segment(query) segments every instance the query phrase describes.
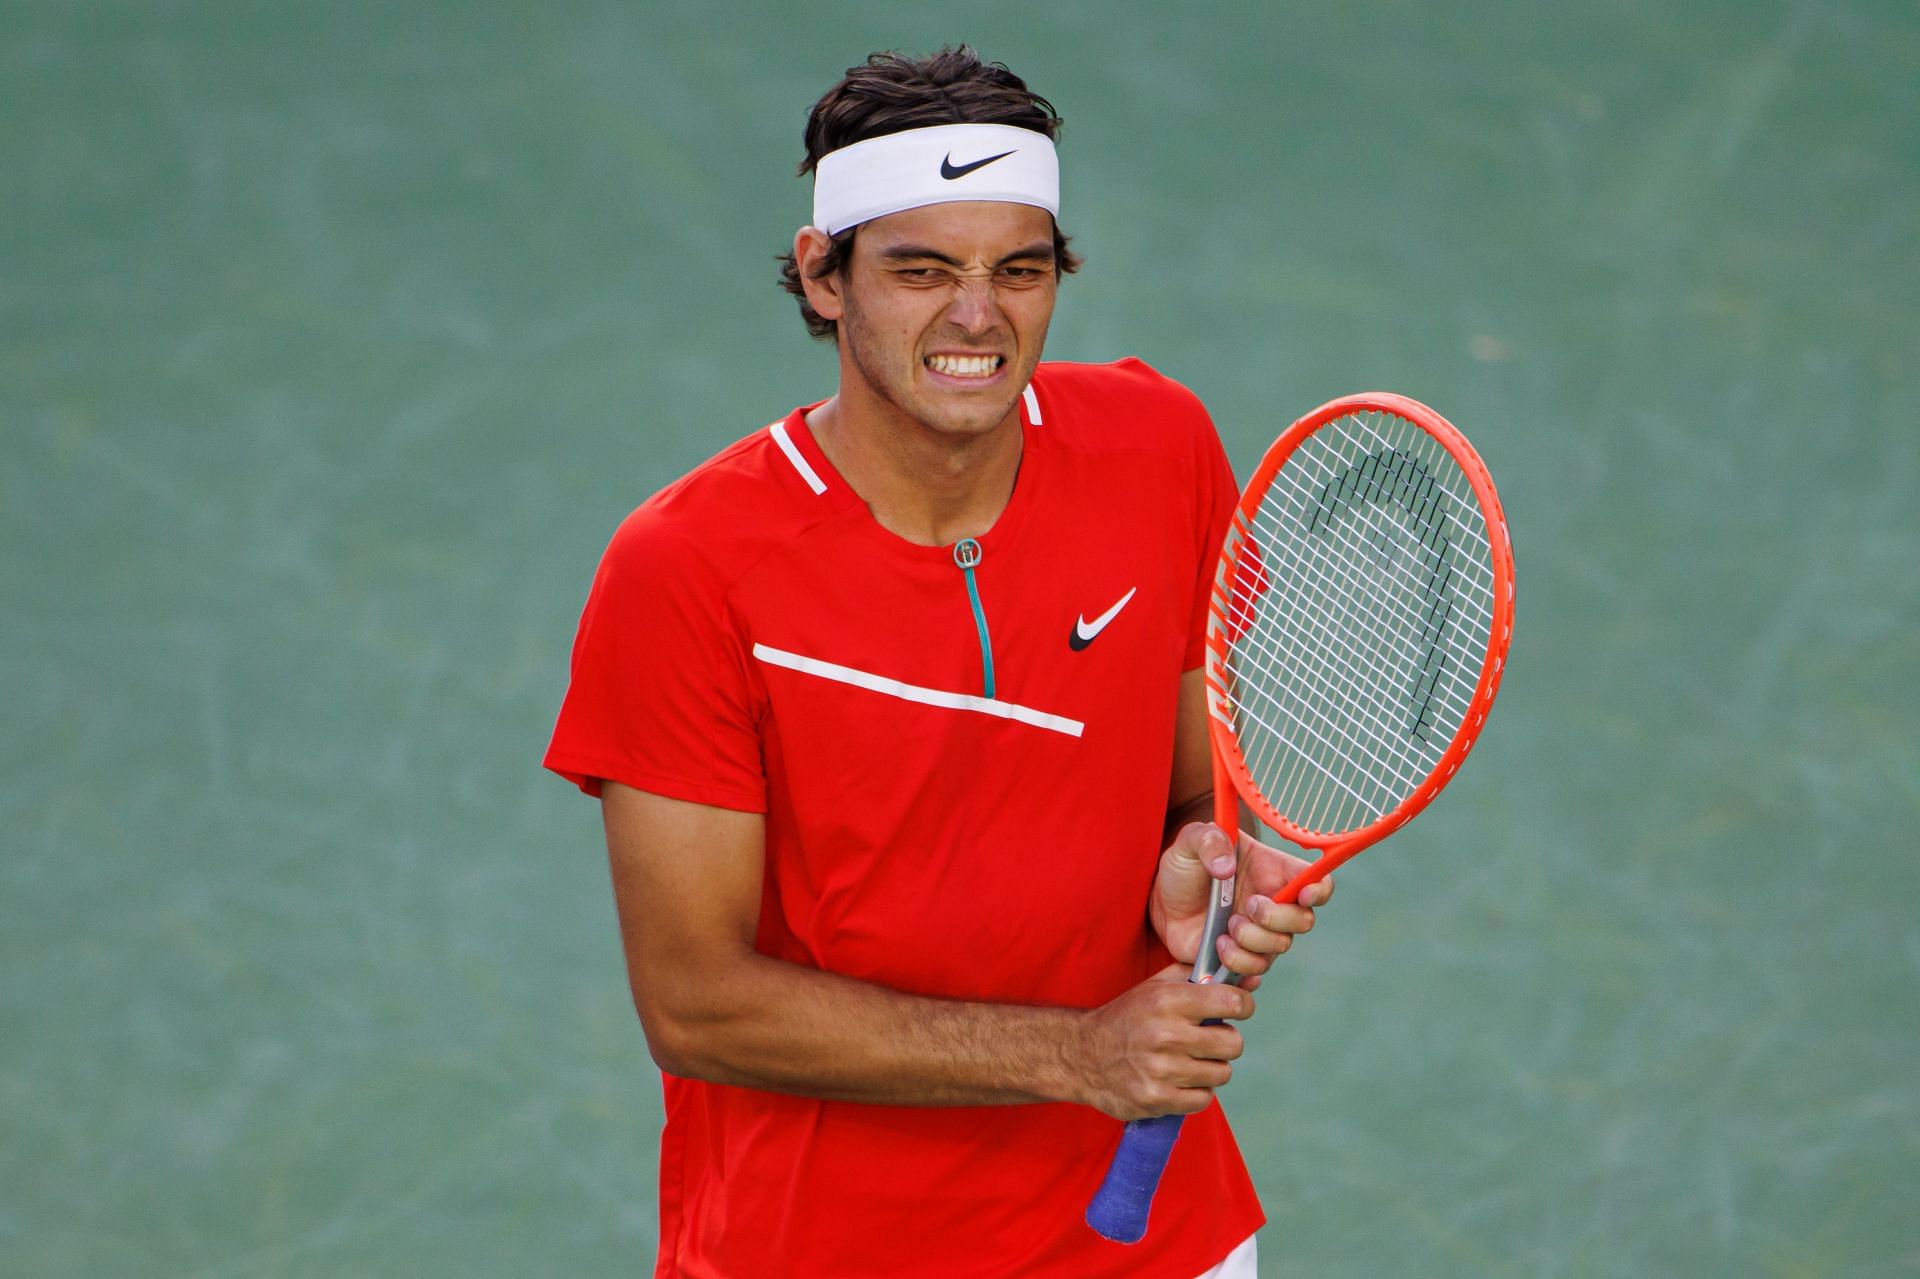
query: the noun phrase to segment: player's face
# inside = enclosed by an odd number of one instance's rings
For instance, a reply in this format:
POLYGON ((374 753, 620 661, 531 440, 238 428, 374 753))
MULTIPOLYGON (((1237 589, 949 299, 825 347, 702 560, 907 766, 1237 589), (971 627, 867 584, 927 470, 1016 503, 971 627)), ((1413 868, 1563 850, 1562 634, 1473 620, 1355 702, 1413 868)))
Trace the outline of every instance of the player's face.
POLYGON ((855 239, 842 294, 843 381, 857 377, 865 389, 929 429, 944 434, 981 435, 1008 420, 1040 357, 1057 294, 1052 215, 1037 207, 1003 202, 965 202, 929 206, 883 217, 862 225, 855 239))

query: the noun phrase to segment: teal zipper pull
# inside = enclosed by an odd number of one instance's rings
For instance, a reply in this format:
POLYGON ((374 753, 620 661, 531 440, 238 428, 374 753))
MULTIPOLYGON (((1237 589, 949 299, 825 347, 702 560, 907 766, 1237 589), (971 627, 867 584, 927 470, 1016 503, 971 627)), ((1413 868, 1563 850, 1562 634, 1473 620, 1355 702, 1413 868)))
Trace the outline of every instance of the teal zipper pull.
POLYGON ((969 537, 956 542, 953 549, 954 563, 963 571, 980 644, 984 676, 984 696, 989 699, 995 698, 995 684, 993 658, 987 622, 978 589, 974 571, 984 555, 982 547, 976 539, 969 537))

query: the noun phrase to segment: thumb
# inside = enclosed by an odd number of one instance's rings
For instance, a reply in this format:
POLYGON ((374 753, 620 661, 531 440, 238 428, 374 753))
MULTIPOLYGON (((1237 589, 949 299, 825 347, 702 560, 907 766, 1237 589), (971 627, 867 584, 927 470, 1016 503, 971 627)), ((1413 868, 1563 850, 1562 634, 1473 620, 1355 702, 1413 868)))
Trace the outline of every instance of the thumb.
POLYGON ((1236 861, 1232 845, 1223 831, 1213 824, 1196 822, 1183 827, 1163 858, 1161 869, 1162 886, 1169 896, 1179 900, 1194 899, 1204 904, 1211 891, 1211 880, 1228 878, 1235 873, 1236 861))

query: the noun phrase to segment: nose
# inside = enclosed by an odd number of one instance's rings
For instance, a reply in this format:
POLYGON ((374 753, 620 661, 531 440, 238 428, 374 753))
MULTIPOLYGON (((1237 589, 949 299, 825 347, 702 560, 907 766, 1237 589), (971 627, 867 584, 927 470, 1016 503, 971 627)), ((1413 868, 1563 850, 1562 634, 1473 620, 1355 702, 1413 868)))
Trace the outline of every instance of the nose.
POLYGON ((949 306, 948 317, 954 325, 969 334, 982 334, 992 329, 999 322, 1000 314, 992 278, 962 277, 957 282, 955 297, 949 306))

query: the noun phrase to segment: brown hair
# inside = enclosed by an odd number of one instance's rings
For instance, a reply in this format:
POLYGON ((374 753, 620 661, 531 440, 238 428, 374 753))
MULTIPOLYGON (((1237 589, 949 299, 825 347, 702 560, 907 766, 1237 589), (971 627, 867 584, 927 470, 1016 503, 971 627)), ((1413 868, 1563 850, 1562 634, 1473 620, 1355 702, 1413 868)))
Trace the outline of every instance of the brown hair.
MULTIPOLYGON (((910 129, 958 123, 988 123, 1023 127, 1056 140, 1062 122, 1048 100, 1030 91, 1022 80, 1000 63, 984 63, 970 47, 963 45, 914 60, 893 52, 874 52, 863 65, 848 69, 844 78, 813 104, 804 133, 806 156, 797 170, 802 176, 814 170, 822 156, 856 142, 910 129)), ((798 299, 803 320, 814 338, 833 339, 837 331, 837 322, 819 315, 808 303, 793 253, 779 255, 781 287, 798 299)), ((815 279, 846 270, 857 226, 838 233, 812 270, 815 279)), ((1076 271, 1081 263, 1056 223, 1054 231, 1055 269, 1062 275, 1076 271)))

